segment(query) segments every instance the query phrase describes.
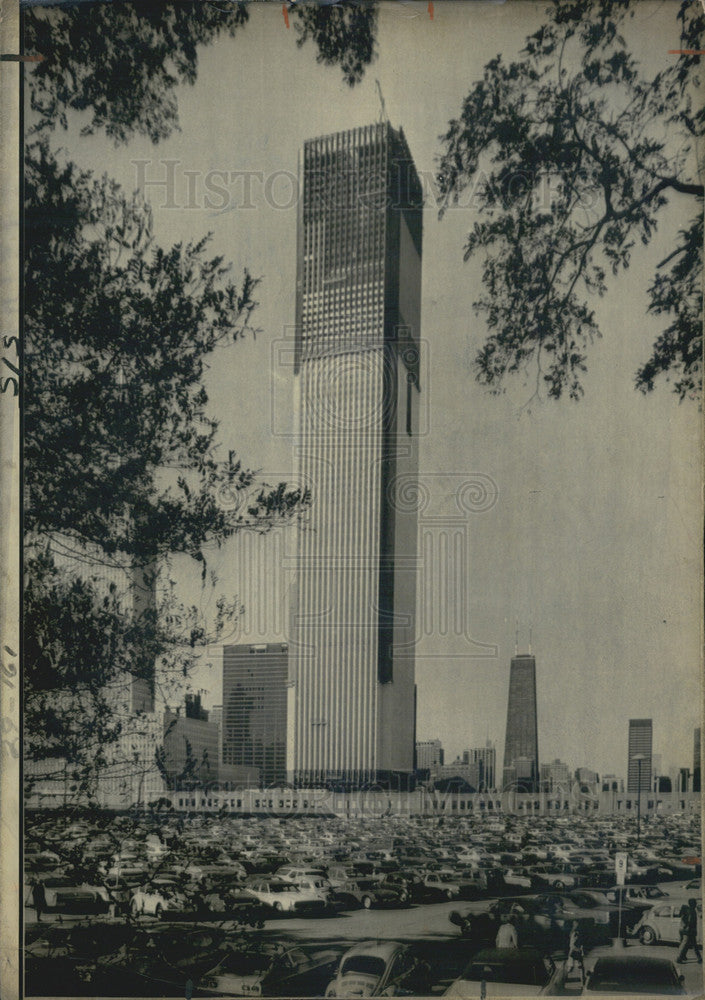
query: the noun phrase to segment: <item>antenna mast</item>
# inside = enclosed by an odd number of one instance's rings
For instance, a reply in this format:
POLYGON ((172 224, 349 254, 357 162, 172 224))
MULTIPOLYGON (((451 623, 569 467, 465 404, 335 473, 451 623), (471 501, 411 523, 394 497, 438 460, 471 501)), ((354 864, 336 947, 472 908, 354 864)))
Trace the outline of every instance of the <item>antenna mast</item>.
POLYGON ((388 123, 388 117, 386 111, 386 106, 380 83, 376 77, 375 82, 377 91, 380 102, 380 115, 379 120, 383 123, 388 123))

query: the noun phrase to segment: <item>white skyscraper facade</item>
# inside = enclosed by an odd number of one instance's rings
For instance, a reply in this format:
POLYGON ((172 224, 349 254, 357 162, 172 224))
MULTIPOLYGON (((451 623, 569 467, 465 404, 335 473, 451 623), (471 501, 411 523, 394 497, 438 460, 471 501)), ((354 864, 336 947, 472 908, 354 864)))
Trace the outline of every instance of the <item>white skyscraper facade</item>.
POLYGON ((311 509, 299 534, 291 629, 287 769, 292 780, 306 786, 338 781, 351 787, 413 772, 415 732, 414 665, 418 480, 419 351, 422 209, 421 189, 403 133, 381 123, 308 141, 303 149, 297 261, 296 381, 299 476, 311 492, 311 509))

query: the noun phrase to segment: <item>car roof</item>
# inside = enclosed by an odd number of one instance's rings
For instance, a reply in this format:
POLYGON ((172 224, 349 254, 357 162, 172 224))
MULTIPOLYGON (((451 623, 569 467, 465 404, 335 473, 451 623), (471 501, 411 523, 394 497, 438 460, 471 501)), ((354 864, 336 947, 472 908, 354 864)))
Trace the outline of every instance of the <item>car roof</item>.
POLYGON ((611 956, 600 956, 596 961, 594 967, 600 966, 600 971, 607 971, 616 970, 626 967, 637 967, 641 969, 655 969, 661 967, 669 967, 673 965, 672 959, 663 957, 644 956, 641 952, 638 956, 611 956))
POLYGON ((362 954, 381 958, 387 961, 391 958, 396 951, 405 948, 401 943, 393 941, 365 941, 357 944, 344 953, 343 957, 344 959, 353 955, 362 954))

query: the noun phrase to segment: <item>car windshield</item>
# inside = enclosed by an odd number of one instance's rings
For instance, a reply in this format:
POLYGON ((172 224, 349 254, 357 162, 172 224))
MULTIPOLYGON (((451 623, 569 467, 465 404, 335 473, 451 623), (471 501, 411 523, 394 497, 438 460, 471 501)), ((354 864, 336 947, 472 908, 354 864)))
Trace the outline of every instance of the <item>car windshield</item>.
POLYGON ((379 978, 383 975, 385 968, 385 964, 384 960, 376 956, 362 955, 354 955, 344 961, 341 970, 341 974, 345 975, 357 973, 361 974, 374 976, 379 978))
POLYGON ((272 958, 257 952, 242 952, 240 953, 234 953, 229 957, 221 968, 237 975, 252 975, 264 972, 269 968, 272 963, 272 958))
POLYGON ((285 893, 296 892, 296 887, 290 884, 280 884, 274 883, 269 886, 271 893, 285 893))
POLYGON ((463 974, 462 979, 476 981, 484 980, 489 982, 543 986, 548 983, 550 975, 543 962, 539 961, 514 960, 510 959, 505 961, 495 962, 471 962, 463 974))
POLYGON ((588 988, 590 992, 616 993, 653 994, 655 993, 674 994, 681 993, 682 987, 670 963, 621 962, 623 963, 598 961, 590 978, 588 988))
POLYGON ((596 900, 586 894, 576 893, 571 896, 572 901, 581 907, 586 908, 593 908, 599 905, 596 900))

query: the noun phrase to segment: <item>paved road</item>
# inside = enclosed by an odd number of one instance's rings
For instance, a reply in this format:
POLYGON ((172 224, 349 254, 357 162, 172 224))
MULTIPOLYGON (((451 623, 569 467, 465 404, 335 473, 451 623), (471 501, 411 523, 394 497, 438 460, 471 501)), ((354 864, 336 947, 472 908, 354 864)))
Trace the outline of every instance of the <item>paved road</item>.
MULTIPOLYGON (((453 902, 412 906, 406 909, 360 910, 322 918, 298 918, 276 917, 266 922, 264 930, 256 933, 270 940, 295 942, 302 945, 333 948, 341 953, 356 942, 368 939, 393 940, 415 944, 434 967, 438 992, 458 975, 469 958, 470 946, 448 919, 451 912, 456 909, 463 913, 486 909, 489 900, 471 902, 453 902)), ((703 996, 703 966, 692 959, 677 969, 684 975, 686 991, 693 996, 703 996)), ((676 959, 677 946, 644 946, 635 941, 628 944, 628 953, 676 959)), ((576 980, 568 984, 565 995, 579 996, 580 984, 576 980)), ((31 908, 26 909, 26 922, 33 923, 36 916, 31 908)))

